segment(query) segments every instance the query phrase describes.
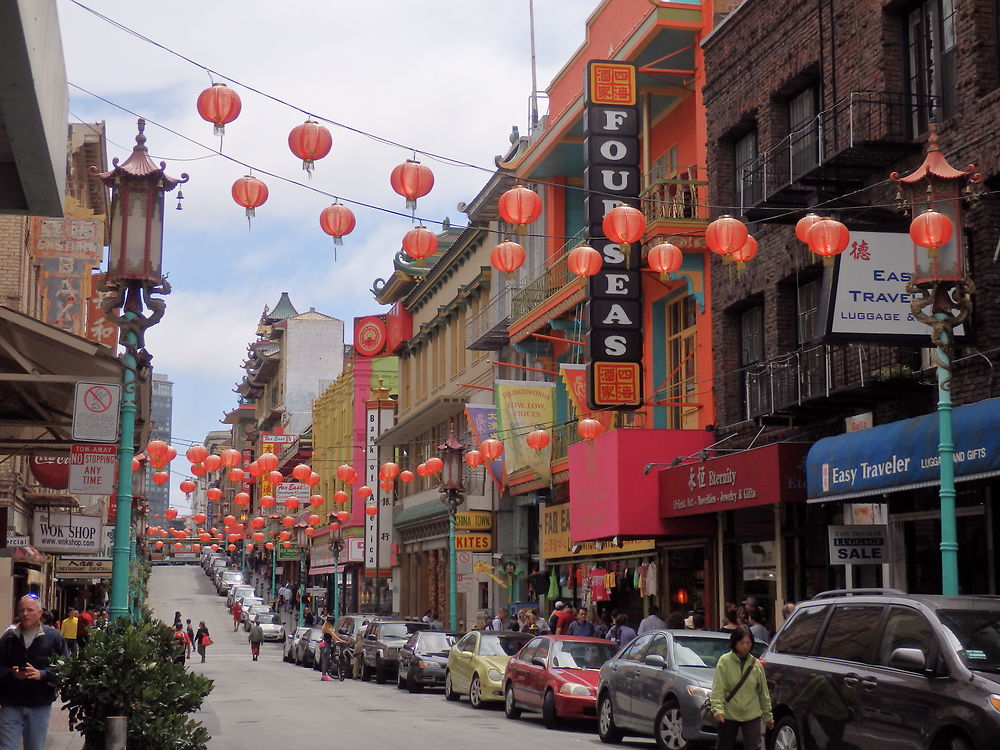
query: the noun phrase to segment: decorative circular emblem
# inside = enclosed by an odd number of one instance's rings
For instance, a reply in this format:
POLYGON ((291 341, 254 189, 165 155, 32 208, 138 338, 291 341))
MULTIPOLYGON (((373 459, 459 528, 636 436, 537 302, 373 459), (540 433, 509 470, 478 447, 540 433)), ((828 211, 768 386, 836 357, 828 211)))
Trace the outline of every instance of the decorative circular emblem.
POLYGON ((370 317, 357 320, 355 327, 354 345, 357 353, 362 356, 372 357, 382 353, 386 346, 387 340, 387 329, 384 321, 378 317, 370 317))

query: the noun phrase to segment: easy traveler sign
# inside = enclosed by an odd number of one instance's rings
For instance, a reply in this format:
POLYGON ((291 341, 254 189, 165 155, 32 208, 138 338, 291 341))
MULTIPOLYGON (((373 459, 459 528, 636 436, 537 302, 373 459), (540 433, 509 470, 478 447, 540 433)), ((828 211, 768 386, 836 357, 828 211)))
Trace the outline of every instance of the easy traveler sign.
POLYGON ((888 562, 887 545, 888 526, 884 525, 848 525, 844 526, 829 526, 830 565, 861 564, 882 564, 888 562))
MULTIPOLYGON (((903 490, 938 484, 940 480, 938 445, 938 415, 932 414, 873 427, 863 431, 825 438, 815 443, 809 452, 807 462, 808 495, 811 502, 903 490)), ((1000 419, 1000 397, 954 408, 952 413, 955 448, 953 460, 956 480, 961 481, 1000 473, 1000 431, 996 430, 1000 419)))

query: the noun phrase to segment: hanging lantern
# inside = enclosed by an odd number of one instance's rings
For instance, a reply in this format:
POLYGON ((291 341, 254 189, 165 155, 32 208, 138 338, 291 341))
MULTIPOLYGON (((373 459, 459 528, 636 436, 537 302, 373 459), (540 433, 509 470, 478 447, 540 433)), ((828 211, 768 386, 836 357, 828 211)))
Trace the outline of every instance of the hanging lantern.
POLYGON ((336 473, 337 479, 346 484, 351 485, 357 480, 357 471, 349 464, 343 464, 337 468, 336 473))
POLYGON ((384 492, 390 492, 394 489, 394 485, 393 481, 386 480, 380 482, 380 486, 384 492))
POLYGON ((346 510, 340 510, 336 512, 336 517, 342 522, 347 521, 350 517, 350 513, 346 510))
POLYGON ((378 511, 378 507, 374 505, 367 505, 365 508, 365 513, 370 517, 377 515, 378 511))
POLYGON ((197 512, 192 516, 192 520, 199 525, 203 524, 207 519, 207 515, 202 512, 197 512))
POLYGON ((318 532, 315 528, 310 526, 306 528, 304 532, 307 537, 312 537, 318 532))
POLYGON ((220 459, 222 464, 228 468, 238 467, 242 460, 241 452, 232 448, 224 449, 220 454, 220 459))
POLYGON ((215 487, 211 487, 206 491, 206 495, 209 500, 214 502, 218 502, 222 498, 223 494, 222 489, 215 487))
POLYGON ((442 459, 436 456, 429 457, 425 463, 428 476, 438 473, 443 467, 443 463, 442 459))
POLYGON ((162 459, 166 458, 169 447, 167 443, 161 440, 153 440, 146 445, 145 454, 151 458, 162 459))
POLYGON ((183 549, 184 545, 180 542, 176 542, 173 546, 174 550, 179 551, 183 549))
POLYGON ((356 219, 352 211, 347 207, 339 203, 335 203, 322 211, 320 215, 320 225, 323 231, 334 238, 334 245, 343 245, 342 238, 353 231, 356 225, 356 219))
POLYGON ((293 128, 288 137, 289 148, 295 156, 302 160, 303 169, 311 176, 314 166, 314 162, 328 155, 332 148, 332 136, 329 130, 324 126, 315 121, 307 119, 304 123, 293 128))
POLYGON ((574 248, 567 254, 567 266, 570 272, 581 277, 589 277, 594 275, 600 271, 603 264, 603 260, 601 255, 597 250, 590 246, 584 244, 574 248))
POLYGON ((640 241, 645 233, 646 223, 644 214, 639 209, 625 205, 620 205, 613 208, 606 213, 602 223, 602 228, 606 237, 619 244, 627 259, 630 257, 631 244, 640 241))
POLYGON ((340 530, 340 523, 336 521, 332 521, 327 525, 331 533, 340 530))
POLYGON ((822 217, 814 213, 810 212, 796 222, 795 233, 797 238, 803 243, 808 245, 808 234, 810 229, 816 222, 820 221, 822 217))
POLYGON ((175 457, 176 459, 177 451, 172 445, 168 445, 168 448, 166 458, 167 462, 172 461, 175 457))
POLYGON ((483 454, 478 450, 469 450, 465 455, 464 459, 467 465, 471 467, 477 467, 483 463, 483 454))
POLYGON ((295 519, 291 516, 286 516, 281 519, 282 525, 286 527, 292 527, 295 523, 295 519))
POLYGON ((308 464, 300 463, 293 468, 292 472, 292 476, 300 482, 304 482, 310 475, 312 471, 311 467, 308 464))
POLYGON ((199 114, 205 121, 213 123, 213 135, 223 136, 225 125, 235 120, 241 112, 241 99, 237 93, 222 83, 216 83, 199 93, 196 106, 199 114))
POLYGON ((399 466, 392 462, 386 462, 381 465, 379 469, 379 479, 385 481, 393 481, 398 477, 400 470, 399 466))
POLYGON ((233 526, 236 522, 236 518, 232 515, 226 515, 223 519, 224 526, 233 526))
POLYGON ((251 499, 249 494, 245 492, 241 492, 236 494, 235 493, 233 500, 236 505, 241 506, 248 506, 251 499))
POLYGON ((275 504, 275 498, 271 495, 262 495, 259 501, 260 508, 267 509, 272 508, 275 504))
POLYGON ((264 546, 266 550, 271 551, 274 549, 274 544, 271 542, 266 542, 264 546))
POLYGON ((932 209, 927 209, 913 219, 910 226, 909 233, 913 241, 917 246, 928 249, 930 258, 936 259, 938 255, 938 248, 948 243, 953 233, 953 223, 947 215, 932 209))
POLYGON ((756 240, 752 235, 748 235, 746 242, 742 248, 729 256, 734 262, 741 263, 745 263, 752 259, 757 254, 758 248, 758 244, 756 240))
POLYGON ((195 482, 189 479, 181 481, 179 485, 179 489, 186 494, 190 494, 195 490, 197 486, 195 482))
POLYGON ((132 470, 133 472, 138 471, 141 466, 141 461, 137 458, 133 457, 131 464, 132 470))
POLYGON ((300 505, 300 500, 296 497, 292 496, 284 499, 284 505, 287 510, 291 510, 293 511, 298 509, 300 505))
POLYGON ((317 514, 310 514, 307 518, 307 523, 312 526, 316 526, 322 522, 322 518, 317 514))
POLYGON ((318 494, 313 494, 308 498, 308 502, 311 507, 315 508, 321 506, 325 501, 323 496, 318 494))
POLYGON ((235 544, 229 543, 226 548, 229 552, 235 552, 237 548, 235 544))
POLYGON ((578 421, 578 433, 584 440, 592 441, 602 434, 604 428, 598 420, 591 418, 585 418, 578 421))
POLYGON ((204 476, 208 471, 203 463, 192 464, 190 470, 192 474, 198 477, 204 476))
MULTIPOLYGON (((363 485, 357 489, 357 493, 362 499, 366 499, 372 496, 373 492, 373 488, 367 485, 363 485)), ((337 500, 337 502, 346 502, 346 493, 344 493, 344 500, 337 500)), ((335 498, 337 497, 335 494, 335 498)))
POLYGON ((165 511, 164 516, 168 519, 174 519, 178 516, 178 512, 174 507, 170 507, 165 511))
POLYGON ((230 482, 237 483, 241 483, 243 480, 246 472, 241 468, 231 468, 227 474, 227 478, 230 482))
POLYGON ((833 261, 833 257, 843 252, 851 241, 849 231, 843 223, 833 219, 821 219, 810 228, 808 234, 808 242, 810 250, 815 254, 823 258, 824 265, 830 265, 833 261))
POLYGON ((252 461, 247 465, 246 470, 252 478, 258 478, 264 473, 257 461, 252 461))
POLYGON ((657 244, 650 249, 647 255, 647 263, 650 269, 660 274, 662 283, 667 281, 667 275, 675 272, 680 269, 683 261, 683 252, 672 243, 666 242, 657 244))
POLYGON ((262 181, 251 176, 245 176, 240 178, 233 183, 231 191, 234 201, 245 208, 248 221, 255 215, 255 208, 264 204, 268 198, 268 188, 262 181))
POLYGON ((399 480, 404 483, 408 483, 414 480, 414 473, 408 470, 403 470, 399 476, 399 480))
POLYGON ((292 547, 292 543, 289 541, 286 541, 282 542, 282 547, 286 549, 288 549, 292 547))
POLYGON ((149 461, 151 467, 155 469, 161 469, 165 467, 168 463, 166 457, 161 458, 150 458, 149 461))
POLYGON ((394 192, 406 198, 406 208, 415 210, 417 199, 428 194, 434 186, 434 177, 432 171, 426 166, 414 160, 408 160, 393 169, 390 175, 390 184, 394 192))
POLYGON ((165 546, 163 542, 158 540, 154 544, 154 545, 157 549, 161 549, 165 546))
POLYGON ((321 479, 320 475, 316 472, 312 471, 308 477, 304 481, 305 484, 310 487, 314 487, 320 483, 321 479))
MULTIPOLYGON (((349 498, 347 493, 341 490, 334 493, 333 497, 333 501, 338 504, 342 504, 348 502, 349 498)), ((371 492, 366 496, 362 496, 365 497, 370 496, 371 492)))
MULTIPOLYGON (((291 533, 287 531, 281 530, 278 535, 279 540, 284 541, 290 539, 291 533)), ((293 524, 295 519, 292 519, 293 524)))
POLYGON ((526 257, 526 252, 524 247, 516 242, 507 241, 501 243, 494 247, 490 254, 490 261, 492 266, 498 270, 506 274, 507 278, 511 278, 514 272, 524 264, 526 257))
POLYGON ((723 215, 709 224, 706 228, 705 233, 706 244, 712 252, 723 256, 732 254, 742 248, 749 233, 746 226, 740 220, 728 215, 723 215))
POLYGON ((489 438, 480 444, 479 449, 480 453, 488 460, 493 461, 497 460, 503 452, 503 443, 495 438, 489 438))
POLYGON ((203 532, 199 534, 199 539, 203 542, 210 542, 212 538, 211 534, 207 532, 203 532))
POLYGON ((519 185, 503 193, 498 202, 498 210, 502 218, 506 223, 516 226, 516 234, 521 235, 526 234, 525 226, 535 221, 540 217, 543 207, 541 199, 535 191, 519 185))
POLYGON ((424 226, 419 226, 408 231, 402 239, 402 248, 410 258, 417 260, 419 265, 424 265, 424 259, 431 257, 438 250, 439 242, 438 237, 424 226))
POLYGON ((221 457, 217 455, 211 454, 204 460, 203 464, 208 471, 216 471, 220 469, 222 465, 221 457))
POLYGON ((277 485, 281 484, 284 480, 284 475, 279 471, 272 471, 268 473, 267 478, 268 482, 273 485, 277 485))
POLYGON ((259 529, 263 528, 266 524, 266 519, 260 516, 256 516, 251 522, 251 526, 255 529, 259 529))
POLYGON ((198 553, 196 552, 200 552, 202 548, 200 544, 193 544, 192 547, 192 551, 198 553))
POLYGON ((192 463, 202 463, 208 455, 208 449, 203 445, 192 445, 185 453, 186 458, 192 463))
POLYGON ((543 429, 538 429, 531 432, 525 437, 525 441, 529 447, 537 451, 542 451, 547 447, 550 441, 550 435, 548 431, 543 429))
POLYGON ((257 463, 264 472, 270 472, 276 470, 279 464, 279 460, 276 455, 270 452, 266 452, 258 456, 257 463))
POLYGON ((421 462, 416 468, 417 474, 421 477, 427 477, 428 473, 427 466, 425 462, 421 462))

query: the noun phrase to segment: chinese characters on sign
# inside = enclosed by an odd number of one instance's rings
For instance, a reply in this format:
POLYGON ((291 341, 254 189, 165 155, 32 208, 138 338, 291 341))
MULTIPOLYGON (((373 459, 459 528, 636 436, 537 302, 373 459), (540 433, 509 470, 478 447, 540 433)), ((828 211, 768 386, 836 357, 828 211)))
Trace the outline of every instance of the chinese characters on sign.
POLYGON ((394 425, 394 408, 379 408, 388 402, 369 401, 366 417, 366 442, 365 483, 373 489, 372 499, 378 507, 378 513, 373 516, 365 516, 365 568, 372 570, 388 567, 390 554, 389 541, 392 519, 392 491, 382 490, 379 478, 379 469, 381 464, 379 447, 377 443, 378 438, 394 425))

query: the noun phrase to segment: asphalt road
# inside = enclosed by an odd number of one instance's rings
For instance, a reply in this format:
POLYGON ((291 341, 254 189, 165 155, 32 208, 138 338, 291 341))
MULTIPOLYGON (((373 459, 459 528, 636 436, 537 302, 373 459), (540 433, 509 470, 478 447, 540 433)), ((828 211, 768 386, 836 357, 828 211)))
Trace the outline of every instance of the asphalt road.
MULTIPOLYGON (((218 596, 200 566, 156 566, 150 581, 150 601, 156 614, 169 624, 177 610, 197 628, 198 620, 205 620, 213 639, 204 665, 195 656, 189 667, 212 677, 216 686, 195 718, 204 723, 212 736, 211 750, 270 750, 332 740, 339 748, 440 750, 444 742, 454 748, 521 748, 548 745, 601 748, 594 723, 574 724, 553 732, 543 728, 539 716, 526 714, 519 722, 506 719, 501 704, 482 710, 473 709, 465 699, 458 703, 446 702, 441 691, 427 689, 419 695, 397 690, 393 681, 383 685, 352 680, 321 682, 318 672, 282 662, 281 644, 264 643, 259 662, 252 662, 245 631, 234 632, 224 599, 218 596)), ((652 740, 626 740, 625 746, 653 748, 652 740)))

